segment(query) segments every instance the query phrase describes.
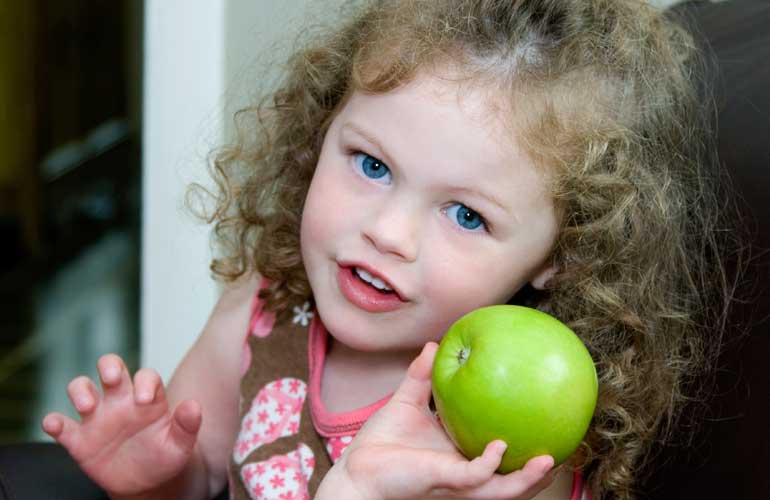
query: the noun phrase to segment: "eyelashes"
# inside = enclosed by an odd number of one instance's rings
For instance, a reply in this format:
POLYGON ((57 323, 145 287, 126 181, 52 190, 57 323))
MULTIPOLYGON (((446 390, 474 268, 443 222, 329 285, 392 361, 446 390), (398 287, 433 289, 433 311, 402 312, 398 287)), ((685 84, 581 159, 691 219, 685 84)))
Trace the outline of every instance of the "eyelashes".
POLYGON ((484 230, 487 230, 487 225, 483 217, 479 213, 463 204, 455 202, 448 208, 444 210, 447 216, 461 227, 470 231, 475 231, 480 228, 484 230))
MULTIPOLYGON (((479 212, 468 206, 459 202, 453 202, 446 208, 441 210, 449 219, 463 230, 469 232, 489 232, 489 226, 485 219, 479 212)), ((379 184, 390 184, 392 181, 392 173, 390 168, 384 162, 373 156, 359 151, 353 151, 352 154, 354 164, 359 174, 379 184)))
POLYGON ((378 182, 383 183, 382 179, 387 175, 387 184, 389 184, 391 179, 391 172, 389 167, 382 161, 370 155, 356 151, 353 156, 355 165, 363 175, 378 182))

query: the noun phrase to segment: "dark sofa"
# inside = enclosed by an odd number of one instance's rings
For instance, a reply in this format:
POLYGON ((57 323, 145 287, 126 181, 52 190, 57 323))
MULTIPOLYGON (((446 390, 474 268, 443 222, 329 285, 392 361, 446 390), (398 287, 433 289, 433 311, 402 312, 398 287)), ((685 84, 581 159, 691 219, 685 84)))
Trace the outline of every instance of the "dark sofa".
POLYGON ((710 45, 717 57, 718 146, 720 161, 731 177, 735 188, 741 198, 739 202, 750 245, 750 259, 744 281, 737 291, 739 300, 732 313, 732 326, 718 367, 717 388, 698 438, 687 449, 667 450, 657 459, 658 469, 644 481, 642 498, 659 499, 770 499, 770 331, 770 165, 770 0, 728 0, 720 3, 691 2, 678 7, 692 22, 701 41, 710 45))
MULTIPOLYGON (((744 222, 752 233, 753 258, 746 282, 738 292, 740 296, 752 299, 735 307, 730 340, 720 361, 717 393, 710 406, 705 424, 692 447, 667 449, 657 458, 655 471, 640 484, 640 498, 666 499, 770 499, 770 368, 770 289, 766 284, 770 279, 770 229, 770 0, 730 0, 722 3, 690 2, 675 8, 689 19, 702 42, 709 44, 717 56, 719 72, 717 90, 719 155, 741 197, 744 222)), ((36 443, 0 447, 0 500, 70 499, 75 500, 103 499, 104 495, 82 474, 63 449, 55 445, 36 443)))

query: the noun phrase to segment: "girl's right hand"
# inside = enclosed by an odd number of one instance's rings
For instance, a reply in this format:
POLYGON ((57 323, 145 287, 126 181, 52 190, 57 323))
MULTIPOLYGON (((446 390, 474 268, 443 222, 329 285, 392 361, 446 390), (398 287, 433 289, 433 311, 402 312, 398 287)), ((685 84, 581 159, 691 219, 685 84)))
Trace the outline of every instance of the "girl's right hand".
POLYGON ((102 396, 91 379, 84 376, 73 379, 68 386, 68 394, 81 418, 79 422, 59 413, 50 413, 41 421, 44 431, 65 447, 87 475, 114 498, 141 495, 157 491, 181 474, 193 455, 202 417, 200 405, 194 400, 183 401, 171 413, 160 376, 154 370, 142 369, 135 374, 133 382, 123 361, 113 353, 100 358, 97 365, 103 392, 102 396))
POLYGON ((437 347, 436 343, 429 343, 410 367, 402 383, 389 402, 368 420, 322 482, 315 500, 336 499, 396 500, 430 499, 521 500, 531 499, 551 484, 560 468, 553 469, 553 459, 548 456, 533 457, 522 469, 503 475, 494 473, 501 461, 505 443, 498 441, 489 443, 482 456, 469 461, 458 452, 429 408, 431 393, 431 369, 437 347))

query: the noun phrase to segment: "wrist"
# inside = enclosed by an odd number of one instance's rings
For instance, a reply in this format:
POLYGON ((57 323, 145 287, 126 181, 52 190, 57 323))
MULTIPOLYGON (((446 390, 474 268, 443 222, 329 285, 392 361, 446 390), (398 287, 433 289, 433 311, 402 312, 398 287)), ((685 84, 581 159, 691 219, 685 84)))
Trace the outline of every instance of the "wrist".
POLYGON ((313 500, 385 500, 384 498, 367 488, 355 482, 348 473, 343 457, 328 472, 323 479, 313 500))

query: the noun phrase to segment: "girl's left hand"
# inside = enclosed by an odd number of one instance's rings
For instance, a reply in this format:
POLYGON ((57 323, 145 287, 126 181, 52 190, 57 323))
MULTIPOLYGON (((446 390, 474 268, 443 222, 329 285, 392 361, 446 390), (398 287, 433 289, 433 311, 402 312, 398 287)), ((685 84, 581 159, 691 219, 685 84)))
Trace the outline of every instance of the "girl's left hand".
POLYGON ((554 480, 553 459, 548 456, 538 456, 528 461, 522 469, 503 475, 495 473, 505 449, 505 443, 497 441, 488 444, 482 456, 469 461, 455 447, 429 408, 431 393, 431 370, 438 344, 430 342, 412 363, 402 383, 389 402, 366 422, 343 455, 323 480, 315 500, 330 498, 356 498, 369 500, 443 498, 488 499, 531 499, 554 480))

